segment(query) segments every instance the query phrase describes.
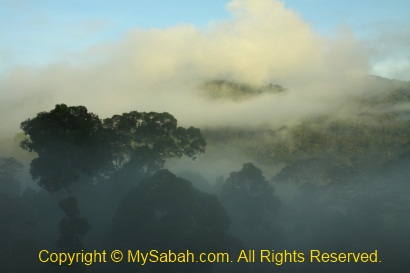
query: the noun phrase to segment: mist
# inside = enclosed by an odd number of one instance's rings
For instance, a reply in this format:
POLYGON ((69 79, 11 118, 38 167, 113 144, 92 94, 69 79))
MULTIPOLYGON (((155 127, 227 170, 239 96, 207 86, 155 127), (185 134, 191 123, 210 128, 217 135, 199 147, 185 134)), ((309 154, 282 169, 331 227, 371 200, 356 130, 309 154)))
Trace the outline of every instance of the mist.
POLYGON ((252 1, 233 1, 227 6, 232 19, 212 23, 202 29, 189 25, 179 25, 163 29, 135 29, 117 42, 100 44, 57 60, 51 64, 14 67, 1 77, 0 88, 4 90, 1 105, 3 131, 16 132, 18 122, 44 109, 48 109, 61 102, 73 105, 86 105, 91 110, 104 117, 134 109, 145 111, 169 112, 174 114, 182 124, 194 124, 198 126, 246 126, 268 123, 277 126, 297 121, 309 115, 337 113, 349 107, 347 100, 350 96, 362 91, 360 83, 363 77, 369 74, 368 53, 365 46, 355 38, 352 32, 346 27, 338 29, 333 37, 321 36, 282 2, 266 0, 252 1), (258 86, 274 83, 283 86, 288 91, 279 96, 267 95, 240 102, 210 100, 201 90, 202 84, 214 80, 225 80, 258 86))
MULTIPOLYGON (((273 272, 408 272, 410 213, 409 197, 410 127, 410 82, 405 82, 406 54, 401 53, 376 65, 375 61, 392 47, 386 39, 359 39, 347 25, 338 26, 330 35, 323 35, 281 0, 233 0, 225 7, 230 15, 228 19, 213 21, 202 27, 184 24, 161 28, 134 28, 115 41, 98 43, 83 50, 64 54, 49 63, 13 66, 0 75, 0 240, 5 242, 0 249, 0 272, 39 272, 273 272), (228 253, 231 261, 168 263, 146 262, 132 251, 134 262, 84 260, 60 265, 43 260, 51 253, 87 253, 119 250, 148 252, 154 249, 160 252, 228 253), (358 262, 325 261, 327 253, 353 253, 364 259, 358 262), (325 253, 321 263, 308 258, 312 250, 325 253), (388 69, 392 79, 371 75, 388 69), (402 59, 403 66, 393 70, 389 66, 402 59), (257 261, 252 261, 248 253, 256 250, 257 261), (376 259, 366 260, 370 254, 376 259)), ((406 48, 407 37, 390 33, 397 49, 406 48)))

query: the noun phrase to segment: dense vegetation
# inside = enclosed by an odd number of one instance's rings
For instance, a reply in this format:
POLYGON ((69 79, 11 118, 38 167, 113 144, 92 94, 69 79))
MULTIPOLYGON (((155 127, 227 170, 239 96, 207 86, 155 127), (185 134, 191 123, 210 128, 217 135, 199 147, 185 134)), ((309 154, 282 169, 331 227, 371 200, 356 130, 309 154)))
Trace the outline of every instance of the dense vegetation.
POLYGON ((263 86, 257 86, 225 80, 213 80, 205 83, 202 87, 203 92, 209 97, 213 99, 223 99, 236 101, 240 101, 244 100, 264 94, 275 94, 280 93, 286 91, 283 87, 277 84, 270 84, 263 86))
MULTIPOLYGON (((23 148, 36 154, 30 165, 31 181, 24 181, 24 164, 9 156, 0 156, 0 272, 239 272, 408 272, 410 213, 410 167, 410 113, 394 107, 409 102, 410 88, 407 83, 394 82, 386 91, 359 98, 356 102, 364 108, 362 115, 342 118, 326 117, 307 118, 294 126, 242 128, 186 128, 178 126, 176 119, 169 113, 144 113, 133 111, 102 120, 83 106, 58 105, 48 112, 42 112, 22 122, 21 127, 25 135, 16 137, 23 148), (208 263, 162 264, 96 263, 90 266, 79 263, 73 266, 40 263, 37 257, 40 249, 61 252, 99 251, 119 249, 173 251, 211 252, 220 251, 236 255, 243 249, 309 252, 310 248, 331 252, 370 252, 377 249, 383 262, 375 264, 286 263, 282 265, 257 263, 208 263), (226 170, 229 174, 226 178, 215 172, 216 184, 190 169, 177 175, 163 169, 168 159, 184 157, 194 159, 201 154, 210 159, 231 155, 233 150, 247 159, 236 169, 226 170), (38 183, 38 191, 22 185, 38 183)), ((228 96, 244 99, 245 93, 263 94, 266 90, 229 82, 214 81, 211 88, 226 88, 228 96)))
POLYGON ((312 165, 316 170, 318 178, 308 174, 305 180, 298 179, 293 182, 300 183, 326 184, 338 181, 337 177, 331 178, 326 172, 340 172, 360 174, 374 169, 393 160, 410 151, 410 117, 409 112, 392 106, 403 105, 410 102, 410 84, 404 83, 394 83, 383 92, 377 92, 371 96, 367 95, 356 98, 356 102, 363 111, 357 116, 336 117, 325 116, 309 117, 292 126, 287 125, 279 128, 273 128, 268 125, 245 128, 236 127, 224 128, 207 128, 202 131, 208 143, 208 157, 218 157, 218 151, 224 150, 228 147, 234 147, 238 153, 269 169, 276 165, 293 168, 301 164, 312 165), (326 166, 321 166, 317 162, 323 162, 326 166), (379 107, 383 107, 381 112, 379 107))

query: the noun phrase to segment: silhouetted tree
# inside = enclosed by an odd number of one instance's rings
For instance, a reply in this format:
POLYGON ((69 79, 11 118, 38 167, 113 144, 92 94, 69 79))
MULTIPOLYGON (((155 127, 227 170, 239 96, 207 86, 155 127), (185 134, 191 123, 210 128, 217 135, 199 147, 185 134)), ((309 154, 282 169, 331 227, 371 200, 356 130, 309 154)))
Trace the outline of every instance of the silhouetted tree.
POLYGON ((220 196, 223 204, 231 217, 232 221, 231 232, 250 246, 257 246, 263 243, 267 246, 277 242, 280 237, 280 230, 277 225, 276 220, 276 214, 280 203, 279 199, 274 193, 274 189, 265 179, 260 169, 256 167, 251 163, 246 163, 239 172, 232 172, 223 185, 220 196))
POLYGON ((60 236, 58 240, 57 245, 63 250, 69 252, 79 251, 83 249, 82 239, 87 232, 89 228, 88 222, 84 217, 80 217, 80 213, 77 206, 77 199, 71 196, 61 200, 59 203, 60 208, 63 210, 66 216, 59 224, 60 236))
POLYGON ((186 129, 177 125, 177 121, 170 113, 140 112, 134 111, 120 115, 114 115, 112 118, 104 119, 104 126, 112 130, 114 134, 111 140, 113 144, 113 159, 118 169, 127 164, 151 174, 164 166, 166 158, 179 158, 184 155, 190 158, 195 159, 197 155, 205 151, 206 142, 198 128, 190 127, 186 129))
MULTIPOLYGON (((57 245, 60 251, 66 253, 78 253, 85 249, 82 240, 89 229, 88 221, 83 217, 81 217, 77 205, 77 198, 70 196, 59 201, 59 205, 61 209, 65 214, 65 217, 59 222, 59 237, 57 241, 57 245)), ((65 263, 61 265, 54 263, 44 264, 43 273, 72 272, 72 273, 83 272, 87 269, 83 263, 74 262, 73 264, 69 265, 65 263)))
POLYGON ((109 146, 104 137, 102 122, 97 115, 88 112, 86 108, 82 106, 75 106, 69 107, 64 104, 58 104, 52 111, 38 113, 36 117, 25 121, 21 123, 21 128, 30 139, 21 142, 21 147, 27 150, 36 152, 38 157, 32 160, 30 172, 33 178, 38 181, 38 184, 49 191, 57 191, 63 188, 70 190, 72 183, 78 180, 80 176, 84 174, 91 175, 91 174, 110 162, 111 156, 109 146))
MULTIPOLYGON (((39 185, 51 193, 64 188, 71 192, 72 184, 79 180, 82 175, 90 176, 110 165, 111 157, 110 145, 107 141, 106 131, 97 115, 90 113, 84 106, 75 106, 69 107, 62 103, 49 112, 40 112, 35 118, 27 120, 21 123, 21 128, 29 138, 21 142, 21 148, 36 152, 38 157, 32 160, 30 172, 33 178, 38 181, 39 185)), ((57 241, 57 245, 62 251, 71 252, 82 251, 82 239, 89 228, 87 220, 79 215, 76 198, 71 196, 61 200, 59 204, 66 216, 59 224, 60 236, 57 241)), ((47 272, 80 272, 84 270, 84 266, 78 265, 70 267, 57 267, 53 265, 48 265, 43 269, 47 272)))
MULTIPOLYGON (((233 245, 233 239, 225 233, 229 224, 229 220, 223 208, 220 204, 217 196, 208 194, 195 189, 189 181, 177 177, 168 170, 160 170, 151 177, 143 180, 135 187, 129 193, 120 204, 108 242, 114 248, 135 249, 135 245, 142 251, 147 251, 153 249, 160 251, 167 251, 180 252, 188 250, 195 253, 215 251, 228 251, 233 245)), ((200 269, 204 272, 209 269, 210 263, 190 263, 184 264, 170 263, 165 265, 153 264, 143 266, 144 272, 190 272, 200 269)), ((127 272, 128 264, 121 264, 125 267, 119 271, 127 272)), ((131 265, 135 272, 142 268, 131 265)))

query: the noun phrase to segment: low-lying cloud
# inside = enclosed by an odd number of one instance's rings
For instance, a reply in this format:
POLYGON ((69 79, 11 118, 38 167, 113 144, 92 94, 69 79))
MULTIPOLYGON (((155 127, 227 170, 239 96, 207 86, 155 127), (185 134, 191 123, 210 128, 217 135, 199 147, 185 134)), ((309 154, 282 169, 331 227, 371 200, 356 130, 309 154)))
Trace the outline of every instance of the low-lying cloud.
POLYGON ((369 72, 367 52, 348 29, 341 29, 331 38, 321 36, 295 12, 287 8, 283 2, 272 0, 232 0, 227 7, 232 15, 232 19, 210 24, 206 30, 189 25, 180 25, 163 29, 135 29, 116 43, 99 44, 66 60, 62 59, 46 66, 18 67, 10 71, 0 79, 2 94, 0 113, 2 131, 16 132, 21 121, 41 111, 51 110, 57 102, 70 105, 83 105, 101 117, 105 117, 133 110, 146 111, 170 112, 184 125, 202 126, 255 125, 266 123, 277 125, 296 121, 310 115, 340 112, 346 107, 346 98, 361 90, 358 80, 369 72), (244 101, 216 101, 204 96, 200 87, 204 82, 221 79, 254 85, 279 84, 286 88, 286 92, 279 94, 263 95, 244 101))

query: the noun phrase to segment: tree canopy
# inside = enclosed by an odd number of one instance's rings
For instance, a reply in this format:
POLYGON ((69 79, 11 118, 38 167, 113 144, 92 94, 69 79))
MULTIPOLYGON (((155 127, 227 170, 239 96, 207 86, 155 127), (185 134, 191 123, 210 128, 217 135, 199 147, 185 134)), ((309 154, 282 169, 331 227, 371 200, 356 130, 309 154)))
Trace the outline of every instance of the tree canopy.
POLYGON ((70 189, 73 182, 77 181, 82 174, 91 174, 107 163, 110 159, 110 152, 104 137, 104 129, 101 121, 98 116, 90 112, 83 106, 68 106, 64 104, 58 104, 52 111, 38 113, 36 117, 27 120, 21 123, 21 128, 30 138, 21 142, 21 147, 27 150, 36 152, 38 157, 32 160, 30 173, 34 179, 38 180, 39 185, 50 191, 56 191, 62 188, 70 189))
POLYGON ((231 218, 233 223, 231 232, 250 246, 259 247, 263 244, 267 246, 271 243, 277 243, 279 231, 276 222, 276 216, 280 203, 279 199, 275 194, 274 189, 265 179, 261 170, 251 163, 245 163, 240 171, 236 172, 232 172, 223 185, 220 194, 222 202, 231 218), (260 238, 264 238, 261 243, 260 238))
POLYGON ((177 125, 177 121, 170 113, 142 112, 134 111, 120 115, 115 115, 104 120, 104 126, 113 132, 113 137, 114 161, 117 168, 121 167, 127 163, 142 168, 148 173, 152 173, 164 166, 165 159, 170 158, 179 158, 184 155, 190 158, 195 159, 198 154, 205 152, 206 142, 198 128, 190 127, 186 129, 177 125))
POLYGON ((187 128, 179 127, 175 118, 168 113, 142 113, 134 111, 102 120, 95 114, 89 112, 85 106, 68 106, 64 104, 58 104, 52 111, 38 113, 36 117, 27 120, 21 123, 21 128, 29 138, 21 141, 21 147, 26 150, 36 152, 38 156, 31 163, 31 176, 38 181, 39 185, 49 191, 55 191, 65 188, 70 190, 72 183, 78 181, 82 175, 91 175, 99 173, 108 173, 122 168, 127 164, 134 170, 141 170, 150 174, 163 167, 167 158, 180 157, 184 155, 195 160, 196 155, 205 151, 206 142, 198 128, 191 127, 187 128))
MULTIPOLYGON (((175 252, 180 252, 188 250, 199 253, 204 251, 208 252, 213 251, 230 249, 233 244, 232 238, 225 233, 230 222, 216 195, 211 195, 195 189, 189 181, 178 177, 167 170, 160 170, 152 176, 143 180, 128 193, 119 205, 111 234, 108 238, 108 243, 116 248, 130 249, 136 246, 142 251, 147 251, 153 249, 160 251, 167 251, 171 249, 175 252)), ((153 272, 190 272, 210 266, 207 264, 193 264, 184 265, 174 264, 168 265, 164 268, 153 264, 153 272)))

